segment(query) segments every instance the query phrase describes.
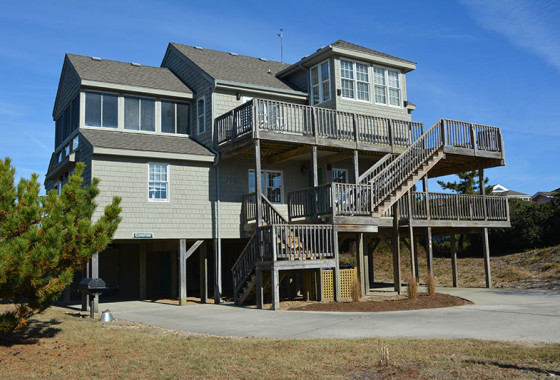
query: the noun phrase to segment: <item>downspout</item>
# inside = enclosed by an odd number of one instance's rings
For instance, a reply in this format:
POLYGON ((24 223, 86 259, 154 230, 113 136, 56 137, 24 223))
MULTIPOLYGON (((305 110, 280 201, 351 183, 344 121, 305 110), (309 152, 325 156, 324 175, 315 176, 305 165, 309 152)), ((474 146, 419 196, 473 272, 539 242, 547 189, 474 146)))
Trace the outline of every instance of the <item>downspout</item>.
POLYGON ((214 117, 214 94, 217 84, 215 80, 212 91, 211 106, 211 117, 212 121, 211 138, 212 143, 210 149, 215 155, 215 159, 213 165, 216 170, 216 243, 214 263, 215 268, 214 273, 215 277, 214 282, 215 282, 214 289, 214 299, 215 303, 219 303, 224 302, 221 300, 222 290, 222 276, 221 265, 222 261, 221 248, 221 230, 220 207, 220 167, 219 169, 220 154, 214 147, 215 136, 214 117))

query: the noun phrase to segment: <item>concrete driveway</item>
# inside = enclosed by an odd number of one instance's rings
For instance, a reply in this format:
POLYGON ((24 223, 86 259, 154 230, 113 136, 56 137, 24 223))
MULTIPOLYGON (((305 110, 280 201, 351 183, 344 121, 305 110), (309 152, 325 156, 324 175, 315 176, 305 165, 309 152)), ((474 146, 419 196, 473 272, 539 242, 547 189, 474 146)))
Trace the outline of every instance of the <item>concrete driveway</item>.
POLYGON ((529 290, 454 288, 439 288, 438 292, 451 294, 474 301, 474 305, 437 309, 375 313, 307 312, 258 310, 227 305, 193 305, 182 307, 171 305, 139 301, 100 303, 100 310, 109 309, 116 318, 139 322, 170 329, 206 334, 225 336, 285 338, 335 338, 390 337, 453 338, 472 338, 496 340, 522 340, 560 342, 560 292, 529 290))

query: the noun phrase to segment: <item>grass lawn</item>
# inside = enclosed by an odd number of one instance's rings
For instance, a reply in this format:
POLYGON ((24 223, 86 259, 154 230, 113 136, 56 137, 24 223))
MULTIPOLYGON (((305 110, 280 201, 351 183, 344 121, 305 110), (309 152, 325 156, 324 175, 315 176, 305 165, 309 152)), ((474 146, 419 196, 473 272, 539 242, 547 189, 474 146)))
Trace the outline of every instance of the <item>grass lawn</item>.
POLYGON ((295 340, 228 338, 194 335, 123 321, 106 324, 84 318, 74 311, 53 307, 33 321, 29 327, 11 338, 0 340, 0 378, 48 377, 81 378, 103 377, 110 378, 170 378, 174 377, 221 378, 313 378, 336 377, 365 378, 507 378, 518 377, 527 378, 544 377, 550 374, 560 375, 560 344, 501 342, 471 340, 393 339, 300 339, 295 340), (389 365, 380 365, 380 352, 385 346, 389 351, 389 365))

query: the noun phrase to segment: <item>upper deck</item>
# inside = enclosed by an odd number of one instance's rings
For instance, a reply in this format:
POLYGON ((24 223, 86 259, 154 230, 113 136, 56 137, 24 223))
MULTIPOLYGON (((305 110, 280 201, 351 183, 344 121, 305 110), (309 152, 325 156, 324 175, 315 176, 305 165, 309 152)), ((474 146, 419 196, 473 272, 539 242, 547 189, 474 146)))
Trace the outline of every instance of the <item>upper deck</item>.
MULTIPOLYGON (((261 153, 263 157, 285 154, 299 148, 302 155, 302 147, 316 145, 321 149, 336 152, 347 150, 357 150, 366 155, 379 156, 389 153, 398 154, 415 142, 425 132, 423 123, 339 111, 325 108, 260 99, 253 99, 215 119, 215 147, 225 157, 242 153, 250 153, 255 139, 261 140, 261 153)), ((441 133, 446 159, 441 161, 433 170, 430 176, 437 176, 477 169, 504 165, 504 152, 501 131, 496 127, 444 119, 440 119, 436 124, 441 126, 441 133)))

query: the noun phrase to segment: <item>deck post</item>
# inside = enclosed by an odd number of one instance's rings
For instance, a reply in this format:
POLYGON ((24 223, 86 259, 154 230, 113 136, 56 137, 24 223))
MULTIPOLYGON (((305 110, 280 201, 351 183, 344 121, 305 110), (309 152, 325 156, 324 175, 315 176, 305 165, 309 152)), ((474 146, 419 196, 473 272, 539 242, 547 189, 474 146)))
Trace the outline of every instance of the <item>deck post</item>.
POLYGON ((179 304, 182 306, 186 305, 187 301, 187 275, 186 260, 187 260, 186 256, 187 250, 186 243, 186 239, 179 239, 179 304))
POLYGON ((409 249, 410 255, 411 275, 416 282, 416 272, 415 268, 416 258, 414 236, 413 230, 412 213, 412 190, 409 190, 407 195, 408 201, 408 228, 410 245, 409 249))
POLYGON ((340 279, 339 256, 338 231, 333 227, 333 245, 335 256, 334 279, 333 277, 334 287, 334 297, 336 302, 341 302, 340 279))
MULTIPOLYGON (((86 311, 88 310, 89 300, 89 296, 82 294, 82 298, 81 311, 86 311)), ((86 264, 86 266, 82 272, 82 275, 83 279, 88 278, 89 278, 90 265, 89 260, 86 264)))
POLYGON ((362 296, 366 295, 367 288, 366 287, 366 275, 365 271, 366 269, 365 260, 364 249, 367 250, 367 247, 365 245, 364 233, 358 233, 357 238, 356 245, 358 257, 358 265, 359 275, 360 287, 362 296))
POLYGON ((488 220, 487 204, 486 200, 486 196, 484 182, 484 168, 481 163, 479 170, 479 187, 480 195, 482 195, 483 200, 483 204, 484 220, 488 220))
POLYGON ((394 282, 394 290, 400 295, 402 291, 401 283, 400 258, 400 245, 399 222, 399 207, 397 201, 393 206, 393 227, 394 231, 393 244, 393 260, 394 282))
POLYGON ((370 266, 369 262, 370 260, 369 243, 367 238, 365 238, 363 244, 364 242, 363 248, 364 254, 363 259, 364 257, 364 262, 363 266, 364 270, 364 275, 363 277, 364 281, 365 293, 363 293, 364 297, 370 293, 370 276, 369 272, 370 270, 370 266))
POLYGON ((208 299, 208 290, 207 292, 208 284, 208 278, 207 257, 208 245, 206 241, 200 248, 200 263, 199 267, 200 271, 200 293, 201 303, 206 303, 208 299))
POLYGON ((491 289, 492 285, 491 277, 490 256, 489 244, 488 233, 488 228, 483 228, 483 244, 485 273, 486 287, 491 289))
POLYGON ((263 286, 263 274, 262 270, 258 267, 256 269, 256 305, 258 309, 262 309, 263 308, 264 300, 263 293, 264 295, 263 286))
POLYGON ((429 199, 428 186, 428 174, 426 174, 423 178, 423 189, 425 194, 425 198, 426 216, 427 220, 430 220, 431 218, 430 207, 429 199))
POLYGON ((357 184, 358 184, 358 180, 360 175, 359 172, 359 158, 358 151, 356 150, 354 150, 353 155, 353 163, 354 179, 354 183, 357 184))
POLYGON ((221 255, 221 240, 218 232, 218 238, 213 239, 214 263, 214 302, 217 304, 221 302, 222 286, 221 255))
POLYGON ((146 266, 147 260, 147 250, 146 244, 140 244, 139 247, 139 296, 140 300, 146 300, 146 288, 147 270, 146 272, 147 264, 146 266))
POLYGON ((369 279, 368 284, 369 282, 369 289, 374 283, 374 278, 375 280, 374 271, 374 253, 378 246, 380 242, 380 239, 375 239, 375 242, 371 248, 368 247, 369 252, 368 257, 369 255, 368 265, 369 263, 368 271, 369 279))
MULTIPOLYGON (((91 278, 99 278, 99 252, 95 252, 92 256, 91 261, 91 278)), ((98 313, 99 311, 99 300, 100 296, 99 295, 93 298, 94 313, 98 313)))
POLYGON ((432 236, 432 232, 431 227, 427 227, 426 230, 426 248, 427 268, 429 273, 433 275, 433 249, 432 236))
POLYGON ((279 284, 279 271, 274 262, 273 265, 271 272, 271 276, 272 298, 272 310, 279 311, 280 309, 279 284))
POLYGON ((317 146, 313 144, 312 151, 312 160, 313 182, 313 189, 314 187, 313 196, 313 217, 315 220, 318 216, 318 206, 317 202, 318 202, 316 190, 319 185, 318 182, 318 165, 317 150, 317 146))
POLYGON ((451 255, 452 275, 453 283, 453 287, 458 287, 458 283, 457 262, 457 255, 456 244, 455 235, 453 232, 450 236, 451 255))
POLYGON ((414 271, 417 283, 418 281, 419 283, 419 271, 418 248, 418 240, 416 237, 413 242, 414 248, 414 271))
POLYGON ((262 204, 261 200, 262 196, 261 169, 261 163, 260 140, 258 139, 255 140, 254 153, 255 175, 255 187, 256 209, 256 217, 257 227, 261 227, 263 220, 262 204))
POLYGON ((323 302, 324 300, 323 281, 323 272, 321 268, 318 268, 316 274, 316 279, 317 291, 316 295, 317 297, 317 301, 323 302))

